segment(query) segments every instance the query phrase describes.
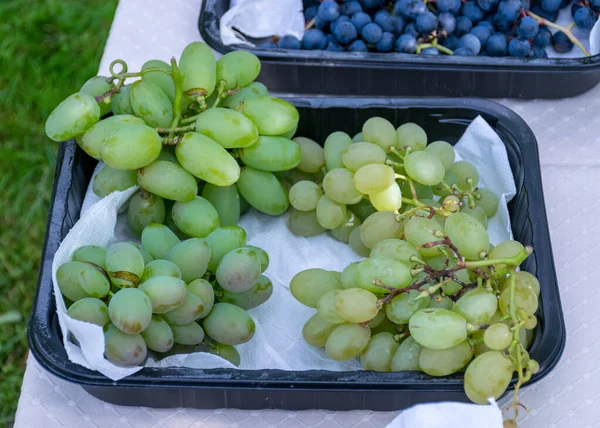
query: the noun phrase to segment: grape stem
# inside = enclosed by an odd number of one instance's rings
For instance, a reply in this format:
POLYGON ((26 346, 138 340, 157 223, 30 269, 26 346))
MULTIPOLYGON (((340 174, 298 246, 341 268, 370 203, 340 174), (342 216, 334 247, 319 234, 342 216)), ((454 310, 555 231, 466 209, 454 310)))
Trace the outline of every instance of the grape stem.
MULTIPOLYGON (((442 53, 449 55, 453 55, 453 51, 443 46, 436 43, 425 43, 417 46, 417 48, 416 53, 419 54, 423 49, 428 48, 434 47, 435 48, 442 53)), ((437 38, 433 41, 437 42, 437 38)))
POLYGON ((412 196, 413 196, 413 200, 417 203, 421 203, 420 202, 417 195, 416 188, 414 182, 411 178, 408 178, 407 182, 408 181, 412 196))
POLYGON ((392 167, 395 171, 403 169, 404 165, 403 163, 396 162, 390 159, 386 159, 386 164, 392 167))
POLYGON ((195 130, 195 123, 193 123, 189 125, 172 128, 155 128, 156 132, 160 133, 161 134, 169 134, 179 132, 186 132, 195 130))
POLYGON ((181 119, 181 103, 183 94, 182 93, 182 78, 179 70, 177 64, 175 57, 171 58, 172 77, 174 82, 175 88, 174 115, 174 116, 169 133, 168 138, 172 138, 173 135, 178 126, 181 119))
POLYGON ((571 42, 577 46, 586 56, 590 56, 589 52, 585 48, 582 44, 574 35, 571 31, 572 27, 566 27, 559 25, 540 16, 530 11, 527 11, 527 14, 537 20, 540 25, 545 25, 563 32, 567 36, 571 42))
POLYGON ((225 90, 226 82, 225 80, 220 80, 218 86, 218 90, 216 98, 214 102, 210 108, 214 108, 218 106, 220 102, 224 99, 223 95, 225 90))
POLYGON ((196 121, 200 115, 200 113, 195 115, 182 119, 180 123, 183 125, 184 125, 196 122, 196 121))
POLYGON ((510 310, 509 308, 510 315, 517 328, 514 328, 513 333, 513 340, 510 348, 516 347, 516 361, 517 365, 518 381, 515 386, 512 407, 514 407, 514 414, 513 421, 516 423, 519 411, 518 394, 520 387, 524 381, 522 362, 523 357, 522 354, 522 349, 523 345, 520 343, 519 336, 520 327, 518 327, 519 321, 516 312, 516 283, 514 274, 516 269, 511 267, 509 279, 510 295, 510 310))

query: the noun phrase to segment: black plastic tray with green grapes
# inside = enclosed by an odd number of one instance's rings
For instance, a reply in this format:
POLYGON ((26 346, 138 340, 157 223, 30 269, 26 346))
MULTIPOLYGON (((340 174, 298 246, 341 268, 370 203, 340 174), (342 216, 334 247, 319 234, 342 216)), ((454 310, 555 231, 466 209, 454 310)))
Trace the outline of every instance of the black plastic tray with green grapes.
MULTIPOLYGON (((327 409, 344 410, 357 409, 390 410, 402 409, 418 403, 441 401, 468 401, 463 389, 462 374, 437 378, 418 372, 383 373, 368 371, 339 372, 319 370, 306 371, 167 368, 145 368, 133 375, 115 382, 101 375, 69 361, 63 346, 52 287, 52 260, 62 240, 78 219, 84 198, 96 161, 84 153, 73 140, 61 144, 58 160, 37 292, 29 325, 29 344, 34 357, 46 370, 62 379, 78 384, 95 397, 114 404, 155 407, 230 408, 252 409, 275 408, 299 410, 304 409, 327 409)), ((516 195, 508 205, 515 240, 534 247, 534 252, 521 267, 537 276, 541 284, 538 326, 529 353, 539 363, 540 369, 526 385, 538 382, 557 365, 564 348, 566 336, 543 196, 537 143, 533 132, 518 115, 497 103, 475 99, 443 99, 295 98, 288 100, 299 108, 300 122, 297 134, 322 142, 332 132, 342 130, 354 136, 369 117, 381 116, 396 124, 413 121, 425 129, 430 141, 441 140, 456 143, 476 116, 482 116, 497 133, 505 144, 516 185, 516 195)))

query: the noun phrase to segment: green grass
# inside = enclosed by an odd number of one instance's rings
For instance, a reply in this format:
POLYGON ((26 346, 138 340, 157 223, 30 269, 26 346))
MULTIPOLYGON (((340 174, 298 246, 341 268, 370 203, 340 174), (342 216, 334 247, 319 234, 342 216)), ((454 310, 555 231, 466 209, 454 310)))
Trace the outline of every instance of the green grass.
POLYGON ((26 328, 36 284, 58 146, 44 135, 44 123, 47 116, 60 101, 77 90, 85 81, 96 73, 118 0, 2 0, 0 4, 0 121, 0 427, 9 424, 14 417, 24 371, 27 352, 26 328))

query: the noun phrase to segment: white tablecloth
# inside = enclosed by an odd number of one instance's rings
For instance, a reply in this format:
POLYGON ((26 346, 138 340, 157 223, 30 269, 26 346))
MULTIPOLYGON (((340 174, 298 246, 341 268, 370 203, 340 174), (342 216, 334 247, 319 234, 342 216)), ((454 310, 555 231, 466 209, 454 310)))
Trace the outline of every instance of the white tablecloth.
MULTIPOLYGON (((600 394, 600 312, 597 305, 600 288, 596 282, 599 268, 600 222, 600 93, 600 86, 579 97, 555 101, 523 101, 507 100, 502 102, 522 116, 536 134, 540 151, 544 190, 556 265, 568 335, 567 345, 560 363, 546 378, 522 391, 520 400, 532 410, 529 414, 523 413, 519 426, 527 428, 553 428, 558 427, 581 428, 600 427, 600 406, 597 401, 600 394)), ((354 411, 349 412, 310 411, 296 412, 274 410, 248 411, 225 409, 209 410, 132 408, 109 405, 90 396, 79 387, 62 381, 47 373, 30 356, 16 418, 16 427, 72 428, 89 427, 227 427, 234 428, 253 427, 383 427, 396 416, 395 412, 354 411)), ((172 56, 178 56, 188 43, 199 39, 197 23, 201 0, 121 0, 106 47, 100 72, 106 75, 109 62, 119 57, 127 60, 131 71, 138 70, 145 61, 152 58, 167 60, 172 56)))

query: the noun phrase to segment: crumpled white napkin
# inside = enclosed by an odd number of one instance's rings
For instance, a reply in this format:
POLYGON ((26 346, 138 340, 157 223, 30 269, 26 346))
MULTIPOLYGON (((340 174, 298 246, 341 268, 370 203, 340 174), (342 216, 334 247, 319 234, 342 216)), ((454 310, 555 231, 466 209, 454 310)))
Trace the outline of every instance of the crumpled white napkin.
POLYGON ((224 45, 240 45, 248 47, 256 47, 253 43, 247 40, 243 35, 253 38, 261 38, 270 37, 275 35, 279 36, 292 35, 301 41, 304 31, 304 17, 302 0, 239 0, 232 3, 230 8, 220 19, 220 30, 221 40, 224 45))
MULTIPOLYGON (((288 288, 293 276, 304 269, 319 267, 324 269, 341 271, 350 263, 360 258, 346 245, 326 235, 308 238, 294 236, 287 228, 287 216, 270 217, 252 210, 241 218, 240 224, 248 233, 248 243, 264 248, 271 257, 270 265, 265 274, 273 281, 274 292, 269 302, 249 311, 256 322, 256 335, 250 342, 237 346, 241 356, 241 369, 266 369, 299 370, 321 369, 339 371, 360 369, 359 361, 337 362, 328 359, 323 350, 314 348, 304 343, 301 334, 302 326, 315 311, 300 304, 291 295, 288 288)), ((479 166, 481 184, 502 196, 498 212, 489 222, 490 237, 493 243, 511 238, 510 223, 506 203, 515 195, 515 186, 504 145, 494 130, 479 116, 471 124, 455 147, 459 158, 470 161, 479 166)), ((130 240, 123 215, 116 215, 137 188, 114 193, 101 200, 92 192, 90 183, 83 206, 83 215, 64 239, 53 260, 53 273, 63 263, 70 260, 73 252, 80 246, 89 244, 106 245, 118 240, 130 240)), ((103 358, 104 338, 99 327, 69 318, 53 274, 59 319, 68 356, 71 361, 99 371, 115 381, 136 372, 140 367, 126 369, 117 367, 103 358), (69 332, 79 341, 79 347, 69 340, 69 332)), ((199 353, 191 355, 174 355, 159 361, 149 361, 148 365, 161 367, 182 366, 196 368, 233 367, 226 361, 212 354, 199 353)))

